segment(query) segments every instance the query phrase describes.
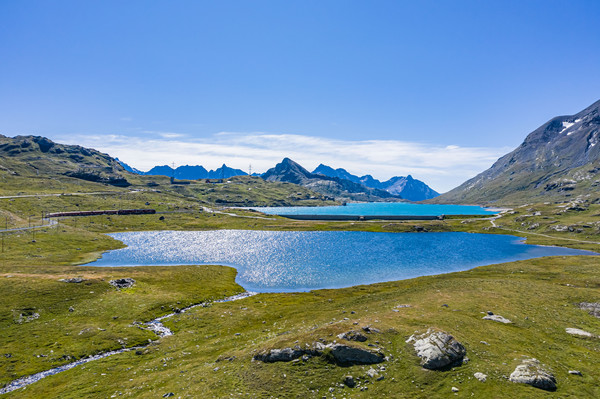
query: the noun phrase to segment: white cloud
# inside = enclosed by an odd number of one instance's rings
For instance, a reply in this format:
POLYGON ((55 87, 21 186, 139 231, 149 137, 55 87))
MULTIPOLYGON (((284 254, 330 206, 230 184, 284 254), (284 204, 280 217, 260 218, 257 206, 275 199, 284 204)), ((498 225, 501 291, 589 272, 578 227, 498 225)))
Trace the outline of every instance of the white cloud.
POLYGON ((143 133, 160 137, 167 139, 182 138, 188 136, 185 134, 181 133, 169 132, 157 131, 147 130, 143 130, 142 133, 143 133))
POLYGON ((393 176, 410 175, 425 182, 437 191, 446 192, 491 166, 494 161, 507 152, 508 148, 463 147, 455 145, 433 145, 395 140, 374 140, 352 141, 290 134, 248 133, 221 132, 205 139, 194 139, 178 133, 146 131, 148 137, 134 137, 122 135, 105 135, 69 137, 69 141, 77 140, 77 144, 95 148, 116 157, 138 169, 147 170, 154 166, 175 163, 179 165, 202 165, 208 169, 213 169, 225 163, 231 167, 247 170, 251 163, 253 171, 266 171, 286 156, 312 171, 320 162, 335 168, 343 168, 356 175, 370 174, 383 181, 393 176))

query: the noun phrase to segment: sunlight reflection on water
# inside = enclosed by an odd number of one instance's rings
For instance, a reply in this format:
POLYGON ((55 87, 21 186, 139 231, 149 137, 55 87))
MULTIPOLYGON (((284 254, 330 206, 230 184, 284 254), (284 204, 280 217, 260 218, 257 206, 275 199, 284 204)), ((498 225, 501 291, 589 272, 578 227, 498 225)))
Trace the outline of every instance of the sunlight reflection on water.
POLYGON ((107 252, 98 261, 88 264, 92 266, 186 265, 193 264, 215 264, 233 266, 238 270, 237 282, 248 290, 263 292, 298 291, 321 288, 336 288, 465 270, 478 266, 544 256, 594 254, 590 252, 565 248, 528 245, 522 243, 520 238, 515 236, 450 232, 446 233, 381 233, 359 232, 312 232, 233 230, 211 231, 159 231, 118 233, 109 235, 124 242, 128 247, 107 252))

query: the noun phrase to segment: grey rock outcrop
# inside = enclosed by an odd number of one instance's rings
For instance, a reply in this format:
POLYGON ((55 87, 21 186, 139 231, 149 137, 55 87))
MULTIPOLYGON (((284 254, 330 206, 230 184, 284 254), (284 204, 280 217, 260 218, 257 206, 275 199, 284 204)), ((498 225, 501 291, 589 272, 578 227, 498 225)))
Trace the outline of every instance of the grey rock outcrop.
POLYGON ((325 345, 317 341, 311 348, 301 348, 297 346, 293 348, 274 349, 254 355, 254 359, 269 363, 282 361, 286 362, 294 360, 306 355, 309 356, 321 356, 325 354, 330 355, 332 360, 341 365, 363 365, 380 363, 385 360, 384 354, 379 351, 375 351, 341 344, 331 344, 325 345))
POLYGON ((341 344, 331 344, 326 347, 331 349, 331 353, 338 364, 374 364, 383 362, 385 359, 384 355, 380 352, 373 351, 341 344))
POLYGON ((306 354, 305 350, 297 348, 291 348, 287 348, 279 349, 271 349, 270 351, 255 356, 255 360, 260 360, 267 363, 278 362, 288 362, 301 357, 306 354))
POLYGON ((424 368, 433 370, 440 369, 450 366, 461 364, 466 354, 466 348, 452 336, 445 332, 429 329, 426 333, 418 335, 418 334, 413 335, 405 342, 412 343, 417 354, 421 359, 421 364, 424 368))
POLYGON ((579 308, 588 311, 589 314, 598 318, 600 318, 600 303, 596 302, 597 303, 587 302, 582 302, 578 304, 579 308))
POLYGON ((517 366, 509 378, 510 381, 514 383, 521 383, 530 385, 540 389, 551 391, 556 390, 556 380, 553 374, 535 358, 528 358, 523 360, 521 364, 517 366))
POLYGON ((73 277, 75 278, 61 279, 59 281, 67 283, 80 283, 84 281, 85 281, 85 279, 80 277, 73 277))
POLYGON ((128 288, 132 287, 135 283, 136 282, 134 279, 130 278, 121 278, 123 279, 110 280, 109 283, 110 284, 119 289, 128 288))

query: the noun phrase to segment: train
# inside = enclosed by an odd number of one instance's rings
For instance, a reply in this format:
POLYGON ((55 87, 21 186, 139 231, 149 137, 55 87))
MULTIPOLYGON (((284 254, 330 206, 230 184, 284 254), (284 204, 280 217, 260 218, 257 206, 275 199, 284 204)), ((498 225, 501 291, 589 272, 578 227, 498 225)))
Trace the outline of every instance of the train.
POLYGON ((86 216, 109 215, 134 215, 153 214, 157 213, 155 209, 122 209, 118 210, 104 210, 82 211, 60 212, 48 213, 43 216, 46 218, 67 217, 86 216))

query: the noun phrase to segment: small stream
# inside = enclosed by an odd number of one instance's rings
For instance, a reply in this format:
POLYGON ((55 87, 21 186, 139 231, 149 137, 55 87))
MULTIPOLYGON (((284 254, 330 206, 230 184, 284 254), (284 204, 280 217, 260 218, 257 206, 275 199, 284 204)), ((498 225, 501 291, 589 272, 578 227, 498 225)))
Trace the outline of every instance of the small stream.
MULTIPOLYGON (((142 349, 149 345, 150 344, 106 352, 81 359, 71 363, 60 366, 28 376, 22 377, 7 384, 0 390, 0 394, 4 394, 27 386, 36 382, 42 379, 90 362, 118 354, 142 349)), ((204 302, 189 306, 178 311, 159 317, 148 322, 144 323, 145 328, 152 331, 158 335, 159 339, 163 337, 173 335, 173 332, 161 322, 177 314, 184 313, 191 309, 198 307, 206 307, 213 303, 220 303, 229 302, 249 297, 258 294, 254 292, 245 292, 240 294, 235 295, 219 300, 208 302, 204 302)))

